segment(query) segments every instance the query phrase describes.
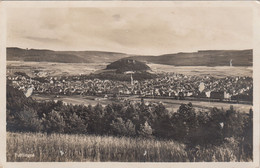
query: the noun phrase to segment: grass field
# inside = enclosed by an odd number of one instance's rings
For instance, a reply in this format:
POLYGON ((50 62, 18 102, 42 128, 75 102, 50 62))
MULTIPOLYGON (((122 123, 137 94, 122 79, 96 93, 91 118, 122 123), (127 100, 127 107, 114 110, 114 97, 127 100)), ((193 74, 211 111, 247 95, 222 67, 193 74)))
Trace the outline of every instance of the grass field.
MULTIPOLYGON (((62 63, 40 62, 31 62, 11 61, 7 61, 7 70, 17 71, 24 72, 32 76, 32 70, 37 70, 48 73, 48 76, 71 75, 88 74, 93 73, 96 71, 101 72, 100 70, 104 69, 108 63, 62 63)), ((199 76, 210 75, 214 77, 239 76, 248 76, 252 77, 253 71, 253 67, 235 67, 221 66, 217 67, 195 66, 176 66, 157 64, 148 64, 151 68, 154 73, 163 72, 173 72, 188 75, 195 75, 199 76)))
POLYGON ((42 72, 48 73, 48 76, 61 76, 59 75, 67 76, 71 75, 88 74, 93 73, 97 70, 105 68, 107 64, 105 63, 62 63, 42 62, 31 62, 13 61, 7 61, 7 70, 14 72, 18 71, 27 73, 28 75, 33 76, 33 72, 34 70, 38 70, 42 72))
MULTIPOLYGON (((192 102, 194 108, 197 109, 209 109, 215 107, 221 107, 226 110, 230 108, 230 104, 231 105, 233 106, 235 110, 248 113, 252 105, 247 104, 243 104, 231 103, 233 104, 220 102, 195 101, 185 100, 165 99, 157 99, 145 98, 144 101, 153 102, 157 103, 160 102, 164 103, 165 107, 171 112, 176 112, 179 108, 181 104, 186 103, 192 102)), ((90 104, 94 106, 98 103, 99 103, 104 106, 113 102, 113 100, 108 99, 94 100, 95 96, 83 96, 79 95, 67 96, 61 96, 57 98, 57 97, 52 96, 36 95, 31 96, 36 100, 42 101, 55 100, 60 100, 68 104, 78 105, 83 104, 87 106, 90 104)), ((131 101, 136 101, 140 102, 141 100, 142 99, 136 96, 130 96, 128 97, 124 97, 131 101)))
POLYGON ((220 107, 226 110, 230 109, 231 104, 235 110, 240 112, 244 112, 248 113, 251 108, 252 110, 253 106, 248 104, 229 103, 219 102, 201 101, 180 100, 170 99, 150 99, 148 98, 144 100, 150 102, 163 102, 166 108, 170 111, 177 111, 179 108, 181 104, 187 104, 190 102, 191 102, 194 108, 197 109, 201 110, 206 109, 210 109, 214 107, 220 107))
POLYGON ((205 76, 205 75, 214 77, 221 78, 229 76, 247 76, 252 77, 253 73, 253 67, 238 67, 220 66, 216 67, 198 66, 176 66, 157 64, 148 64, 154 72, 172 72, 186 75, 205 76))
POLYGON ((207 148, 198 147, 198 150, 189 150, 185 149, 185 145, 174 141, 161 141, 150 139, 131 138, 123 137, 100 136, 88 135, 77 135, 55 134, 48 135, 40 133, 13 133, 7 132, 7 162, 22 161, 40 162, 75 161, 83 162, 90 161, 105 161, 136 162, 189 162, 200 161, 215 162, 219 161, 223 162, 238 161, 238 149, 235 143, 230 143, 215 147, 207 148))

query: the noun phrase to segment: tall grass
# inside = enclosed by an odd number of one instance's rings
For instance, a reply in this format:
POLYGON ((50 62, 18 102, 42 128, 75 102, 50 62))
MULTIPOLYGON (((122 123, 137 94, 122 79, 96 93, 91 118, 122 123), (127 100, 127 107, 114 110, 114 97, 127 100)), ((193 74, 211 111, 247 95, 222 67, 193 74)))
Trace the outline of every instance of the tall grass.
POLYGON ((177 162, 200 161, 237 161, 237 158, 231 149, 222 146, 218 148, 217 147, 209 149, 202 148, 197 151, 185 150, 185 145, 174 141, 162 141, 150 139, 120 137, 85 135, 77 135, 55 134, 50 135, 39 133, 13 133, 7 132, 7 162, 20 161, 47 162, 53 162, 76 161, 82 162, 89 161, 108 161, 131 162, 177 162))
POLYGON ((147 140, 135 138, 118 137, 104 136, 82 135, 53 134, 49 135, 38 133, 7 133, 7 161, 38 161, 42 162, 47 161, 119 161, 123 162, 134 161, 146 161, 150 162, 159 161, 187 161, 187 155, 184 149, 184 145, 171 141, 165 141, 147 140), (16 157, 20 154, 34 154, 34 157, 16 157))

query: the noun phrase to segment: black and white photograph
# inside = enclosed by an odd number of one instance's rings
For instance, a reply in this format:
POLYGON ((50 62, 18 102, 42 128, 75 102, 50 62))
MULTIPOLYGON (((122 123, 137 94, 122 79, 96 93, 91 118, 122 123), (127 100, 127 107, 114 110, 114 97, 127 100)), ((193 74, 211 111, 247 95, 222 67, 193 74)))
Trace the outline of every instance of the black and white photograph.
POLYGON ((4 48, 5 58, 4 73, 5 102, 4 107, 5 117, 4 122, 6 149, 5 156, 6 162, 105 162, 142 163, 153 162, 162 163, 233 162, 254 163, 257 154, 255 150, 254 131, 259 123, 255 116, 259 116, 259 104, 255 104, 255 80, 253 73, 256 63, 254 35, 255 9, 250 5, 208 5, 202 2, 190 2, 193 6, 189 2, 175 3, 165 2, 160 4, 133 2, 103 2, 89 3, 84 5, 46 6, 9 6, 4 8, 5 42, 4 48))

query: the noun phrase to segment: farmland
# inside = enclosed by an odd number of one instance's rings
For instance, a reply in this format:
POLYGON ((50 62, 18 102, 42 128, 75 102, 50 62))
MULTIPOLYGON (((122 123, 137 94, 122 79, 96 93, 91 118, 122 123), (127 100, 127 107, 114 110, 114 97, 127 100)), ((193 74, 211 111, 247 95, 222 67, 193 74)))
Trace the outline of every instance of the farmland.
POLYGON ((216 147, 212 146, 211 148, 198 147, 195 149, 191 149, 187 150, 185 145, 177 142, 149 139, 104 136, 86 135, 53 134, 49 135, 40 133, 13 133, 7 132, 7 162, 18 161, 51 162, 58 161, 105 161, 138 162, 183 162, 188 161, 192 162, 203 161, 224 162, 229 161, 237 161, 240 156, 243 161, 251 161, 238 155, 238 145, 230 139, 223 145, 216 147))
MULTIPOLYGON (((105 106, 110 103, 112 103, 112 100, 102 98, 95 96, 83 96, 79 95, 69 96, 62 96, 56 97, 54 96, 36 95, 31 96, 36 100, 39 101, 43 101, 54 100, 56 101, 60 100, 67 104, 79 105, 82 104, 86 105, 86 106, 90 104, 93 105, 97 105, 95 104, 99 103, 104 106, 105 106)), ((232 104, 228 103, 220 102, 216 102, 204 101, 206 102, 200 101, 192 101, 194 108, 199 109, 209 109, 215 107, 221 107, 224 109, 229 109, 231 104, 232 105, 233 105, 234 109, 239 111, 248 113, 251 107, 252 109, 252 105, 246 104, 238 104, 234 103, 232 104)), ((189 100, 185 100, 165 99, 156 99, 146 98, 145 101, 157 103, 162 102, 170 112, 176 112, 179 107, 181 104, 190 102, 189 100)), ((127 100, 140 102, 141 98, 136 96, 127 96, 123 97, 120 98, 124 99, 128 99, 127 100)))
POLYGON ((214 77, 221 78, 229 76, 249 76, 251 77, 253 73, 253 68, 251 67, 238 67, 220 66, 216 67, 200 66, 176 66, 157 64, 148 64, 149 67, 155 72, 173 72, 182 74, 187 75, 207 76, 209 75, 214 77))
MULTIPOLYGON (((66 75, 64 76, 74 75, 94 73, 94 72, 105 68, 108 63, 62 63, 40 62, 33 62, 11 61, 7 61, 7 70, 15 72, 16 71, 24 72, 28 74, 28 75, 32 74, 32 70, 37 70, 48 73, 48 76, 53 76, 66 75)), ((252 71, 253 71, 252 67, 230 67, 226 66, 218 67, 196 66, 176 66, 157 64, 147 64, 151 69, 154 73, 163 72, 173 72, 188 75, 195 75, 202 76, 209 75, 215 77, 238 76, 252 76, 252 71)))
POLYGON ((95 72, 95 71, 100 69, 104 69, 106 65, 106 63, 61 63, 41 62, 30 62, 12 61, 7 61, 7 71, 14 72, 18 71, 27 73, 28 75, 33 76, 33 71, 35 70, 46 73, 48 77, 49 76, 57 76, 61 75, 65 76, 72 75, 87 74, 95 72))

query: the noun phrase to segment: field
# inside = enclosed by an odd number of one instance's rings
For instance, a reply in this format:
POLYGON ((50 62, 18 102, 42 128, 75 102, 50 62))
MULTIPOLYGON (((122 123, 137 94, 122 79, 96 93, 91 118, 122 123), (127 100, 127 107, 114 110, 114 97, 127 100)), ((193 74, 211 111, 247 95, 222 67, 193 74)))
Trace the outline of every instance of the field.
POLYGON ((236 161, 240 158, 236 143, 227 143, 220 146, 213 146, 209 148, 198 147, 196 150, 189 149, 187 150, 184 144, 172 141, 162 141, 150 139, 131 138, 123 137, 100 136, 88 135, 77 135, 55 134, 48 135, 40 133, 13 133, 7 132, 7 152, 6 156, 8 162, 18 161, 44 162, 65 161, 105 161, 138 162, 179 162, 210 161, 217 162, 236 161))
MULTIPOLYGON (((181 100, 169 99, 157 99, 145 98, 144 101, 153 102, 157 103, 161 101, 170 112, 176 112, 180 106, 181 104, 186 103, 186 104, 190 102, 192 103, 194 108, 197 109, 203 109, 207 108, 220 107, 226 110, 230 108, 230 104, 231 105, 233 106, 235 110, 248 113, 252 105, 246 104, 240 104, 232 103, 234 104, 220 102, 198 101, 181 100)), ((81 95, 66 96, 54 97, 39 95, 33 95, 32 97, 36 100, 40 101, 45 100, 60 100, 68 104, 78 105, 83 104, 87 106, 90 104, 93 106, 99 103, 104 106, 113 102, 112 100, 100 98, 93 96, 79 96, 81 95), (94 99, 97 98, 96 100, 94 99)), ((136 96, 130 96, 128 97, 121 97, 132 101, 141 101, 141 98, 140 98, 136 96)))
MULTIPOLYGON (((33 76, 32 71, 37 70, 48 73, 48 76, 70 75, 74 75, 94 73, 95 71, 104 69, 108 63, 61 63, 39 62, 31 62, 11 61, 7 61, 7 73, 10 73, 18 71, 26 73, 33 76)), ((188 75, 197 75, 201 76, 208 75, 215 77, 238 76, 252 76, 253 71, 253 67, 231 67, 225 66, 217 67, 195 66, 176 66, 157 64, 148 64, 151 68, 154 73, 163 72, 173 72, 188 75)))
POLYGON ((204 109, 209 109, 215 107, 220 107, 226 110, 230 108, 231 104, 233 106, 235 110, 242 112, 249 112, 250 108, 252 108, 252 105, 245 104, 241 104, 231 103, 233 104, 227 103, 218 102, 202 101, 196 101, 184 100, 166 99, 145 99, 146 101, 153 102, 160 102, 164 103, 164 104, 169 111, 175 111, 179 108, 181 104, 187 104, 190 102, 192 103, 194 108, 197 109, 203 110, 204 109))
POLYGON ((46 76, 59 76, 61 75, 66 76, 73 75, 88 74, 93 73, 97 70, 105 68, 107 64, 105 63, 61 63, 41 62, 30 62, 12 61, 7 61, 7 73, 12 73, 17 71, 24 72, 31 76, 35 75, 32 73, 35 69, 36 70, 43 72, 45 72, 49 75, 46 76))
POLYGON ((114 101, 107 99, 101 99, 94 96, 82 96, 78 95, 68 96, 60 96, 58 97, 54 96, 36 95, 32 95, 32 99, 33 98, 37 101, 47 101, 52 100, 56 101, 60 100, 67 104, 79 105, 83 104, 87 106, 90 105, 94 106, 98 103, 99 103, 104 106, 108 104, 110 104, 114 101), (94 99, 97 98, 96 100, 94 99))
POLYGON ((253 72, 253 68, 251 67, 238 67, 220 66, 216 67, 198 66, 176 66, 157 64, 148 64, 154 72, 173 72, 186 75, 192 75, 203 76, 207 75, 215 77, 221 78, 229 76, 247 76, 252 77, 253 72))

